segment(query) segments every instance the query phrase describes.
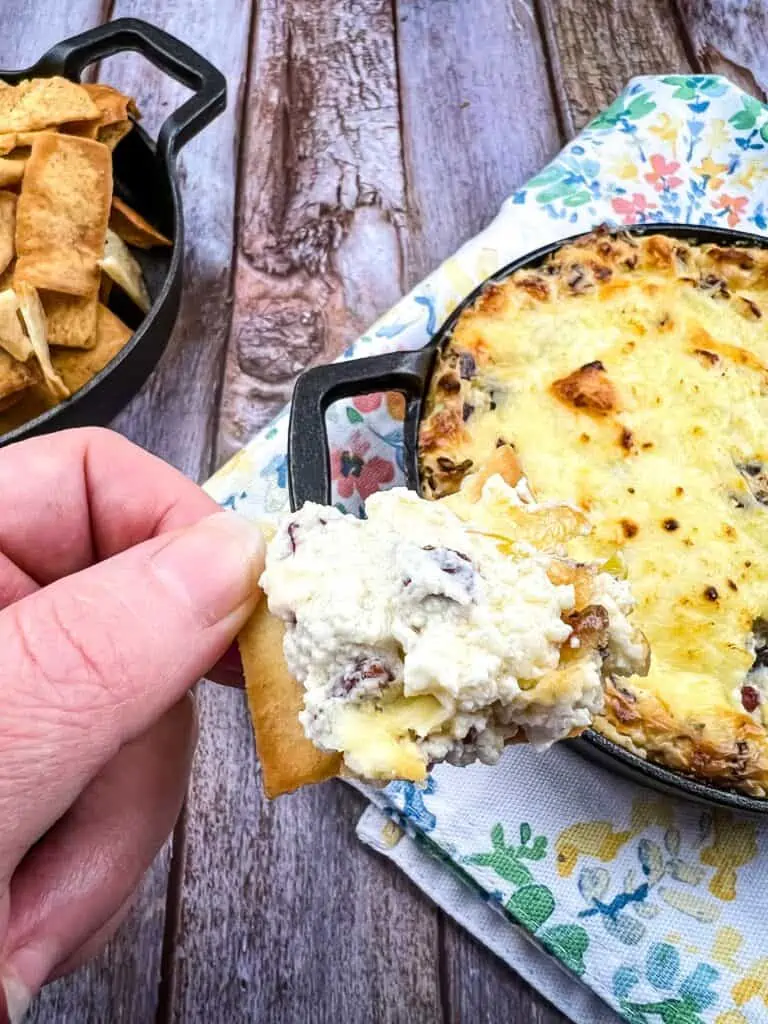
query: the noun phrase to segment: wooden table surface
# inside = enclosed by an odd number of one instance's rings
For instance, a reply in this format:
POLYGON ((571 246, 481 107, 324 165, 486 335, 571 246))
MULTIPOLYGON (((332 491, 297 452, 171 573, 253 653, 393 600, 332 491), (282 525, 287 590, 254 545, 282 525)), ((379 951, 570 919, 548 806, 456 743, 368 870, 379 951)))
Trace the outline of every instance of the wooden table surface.
MULTIPOLYGON (((329 358, 494 214, 499 204, 637 73, 723 71, 763 100, 768 86, 768 5, 758 0, 285 0, 4 0, 0 7, 0 67, 26 66, 59 39, 111 18, 134 15, 154 22, 196 47, 227 75, 228 110, 184 150, 180 168, 187 226, 186 285, 179 320, 163 361, 145 388, 113 426, 201 482, 281 407, 301 367, 329 358)), ((146 879, 130 919, 97 962, 44 991, 30 1016, 38 1024, 187 1022, 191 1024, 413 1022, 515 1022, 553 1024, 566 1019, 353 836, 362 801, 338 782, 268 804, 262 799, 243 696, 211 685, 200 689, 201 736, 186 810, 174 837, 146 879)), ((150 129, 156 129, 185 91, 133 54, 112 58, 94 72, 136 96, 150 129)))

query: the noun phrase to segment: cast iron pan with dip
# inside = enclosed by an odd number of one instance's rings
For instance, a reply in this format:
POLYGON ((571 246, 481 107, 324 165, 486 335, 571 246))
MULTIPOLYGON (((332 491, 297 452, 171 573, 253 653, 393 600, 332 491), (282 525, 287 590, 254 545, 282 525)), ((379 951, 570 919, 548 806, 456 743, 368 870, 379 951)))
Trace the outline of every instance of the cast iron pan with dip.
POLYGON ((136 51, 194 92, 163 122, 156 145, 137 123, 113 152, 114 192, 174 242, 172 248, 135 253, 142 266, 152 301, 150 311, 143 317, 127 305, 118 312, 135 333, 110 364, 68 399, 34 419, 0 437, 0 446, 56 429, 108 423, 141 388, 164 352, 178 312, 181 292, 184 241, 182 207, 176 165, 178 150, 226 108, 226 82, 222 73, 185 43, 140 19, 118 19, 58 43, 32 66, 21 70, 0 70, 0 80, 12 85, 27 78, 62 76, 78 82, 85 67, 122 51, 136 51))
MULTIPOLYGON (((464 310, 473 304, 488 285, 501 282, 517 270, 541 265, 547 256, 580 235, 553 242, 515 260, 490 276, 462 301, 425 347, 415 351, 399 352, 319 366, 306 371, 297 379, 289 423, 288 482, 291 507, 295 511, 308 500, 327 505, 331 502, 330 455, 324 416, 329 406, 340 399, 378 392, 396 391, 405 395, 406 407, 404 426, 404 462, 406 485, 421 494, 418 466, 418 441, 420 421, 437 352, 464 310)), ((641 758, 591 729, 575 740, 567 741, 575 750, 614 773, 673 796, 753 814, 768 815, 768 799, 755 798, 709 784, 641 758)), ((662 234, 700 244, 768 247, 768 239, 724 228, 681 224, 650 223, 621 229, 633 235, 662 234)))

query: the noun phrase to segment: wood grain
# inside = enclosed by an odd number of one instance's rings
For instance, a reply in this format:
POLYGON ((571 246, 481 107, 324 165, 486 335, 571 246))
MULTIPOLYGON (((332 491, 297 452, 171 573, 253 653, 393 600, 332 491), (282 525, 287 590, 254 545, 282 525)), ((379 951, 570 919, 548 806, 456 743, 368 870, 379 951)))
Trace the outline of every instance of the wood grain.
POLYGON ((602 0, 598 4, 585 0, 567 4, 552 0, 540 0, 541 15, 551 60, 553 81, 566 132, 569 137, 577 132, 621 91, 631 77, 644 74, 685 73, 691 69, 686 47, 671 0, 648 0, 640 4, 617 0, 602 0))
MULTIPOLYGON (((149 1022, 153 1019, 160 960, 169 851, 166 850, 150 871, 138 895, 135 907, 118 935, 98 959, 72 977, 48 987, 36 1001, 27 1018, 30 1024, 68 1024, 73 1021, 89 1024, 107 1020, 128 1024, 149 1022)), ((0 65, 11 69, 31 64, 57 41, 99 23, 102 15, 101 3, 87 0, 69 4, 31 3, 20 0, 5 0, 2 11, 2 35, 0 39, 0 65)))
MULTIPOLYGON (((531 8, 524 3, 505 4, 490 0, 479 0, 471 5, 455 0, 433 0, 423 3, 400 0, 396 5, 403 142, 407 181, 406 284, 410 287, 491 220, 504 199, 555 154, 562 141, 549 83, 541 37, 531 8), (482 54, 481 70, 476 55, 482 54)), ((440 967, 443 989, 443 1010, 445 1023, 523 1021, 533 1024, 559 1024, 564 1018, 508 968, 481 947, 451 918, 440 914, 440 967)))
MULTIPOLYGON (((403 226, 404 186, 399 131, 393 22, 389 3, 349 0, 332 5, 266 0, 258 6, 247 97, 232 328, 222 406, 219 458, 224 457, 286 400, 294 375, 307 363, 329 357, 400 295, 400 231, 403 226)), ((328 784, 265 803, 256 776, 251 731, 242 696, 210 689, 200 696, 202 734, 189 804, 172 1020, 198 1021, 214 1001, 221 1020, 394 1022, 411 1013, 418 1021, 439 1022, 441 1015, 437 954, 437 913, 390 864, 364 854, 353 832, 361 801, 342 784, 328 784)))
POLYGON ((229 456, 288 399, 295 375, 309 363, 328 360, 398 298, 401 290, 399 227, 403 221, 404 189, 398 120, 397 81, 391 9, 388 0, 346 0, 332 4, 307 4, 297 0, 266 0, 259 4, 249 87, 232 333, 228 357, 219 440, 219 459, 229 456))
POLYGON ((396 6, 403 138, 408 186, 408 231, 405 239, 407 281, 409 288, 491 220, 503 200, 556 153, 561 143, 540 36, 530 4, 479 0, 471 4, 458 0, 431 0, 421 3, 399 0, 396 6))
POLYGON ((762 0, 678 0, 682 19, 691 39, 698 63, 708 72, 724 74, 737 84, 763 101, 768 97, 768 8, 762 0))
POLYGON ((448 917, 443 922, 456 930, 456 936, 452 937, 447 926, 442 937, 444 952, 444 992, 446 1008, 445 1024, 481 1024, 497 1024, 501 1021, 518 1022, 529 1024, 567 1024, 567 1018, 526 983, 522 978, 465 932, 448 917))

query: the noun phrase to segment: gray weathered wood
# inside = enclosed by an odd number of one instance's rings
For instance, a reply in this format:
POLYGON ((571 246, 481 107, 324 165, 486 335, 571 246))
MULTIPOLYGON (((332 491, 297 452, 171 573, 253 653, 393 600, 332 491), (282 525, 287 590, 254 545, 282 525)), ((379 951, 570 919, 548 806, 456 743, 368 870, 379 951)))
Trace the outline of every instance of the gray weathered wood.
POLYGON ((398 297, 401 289, 399 236, 404 200, 392 18, 389 0, 308 5, 297 0, 265 0, 259 6, 248 95, 233 324, 222 403, 219 454, 224 459, 287 401, 295 375, 308 363, 330 358, 398 297))
POLYGON ((585 0, 564 4, 556 0, 542 0, 540 7, 551 58, 553 83, 567 136, 571 136, 618 94, 631 77, 644 74, 685 73, 691 69, 685 44, 681 37, 673 0, 648 0, 642 4, 628 3, 623 0, 602 0, 598 3, 585 0))
MULTIPOLYGON (((31 1024, 68 1024, 73 1021, 89 1024, 106 1020, 142 1024, 153 1019, 160 959, 169 853, 167 849, 153 867, 143 885, 134 909, 119 933, 102 956, 72 977, 48 987, 37 1000, 28 1018, 31 1024)), ((101 22, 102 7, 98 0, 82 0, 69 4, 48 4, 30 3, 23 0, 6 0, 0 13, 0 66, 11 68, 24 66, 33 62, 57 41, 101 22)))
POLYGON ((705 70, 726 75, 733 81, 762 100, 768 98, 768 7, 759 0, 680 0, 681 15, 690 37, 697 60, 705 70))
MULTIPOLYGON (((401 290, 399 251, 404 193, 398 121, 394 35, 390 5, 382 0, 311 5, 285 0, 265 0, 258 8, 246 102, 236 278, 227 374, 222 401, 220 454, 225 456, 286 400, 294 375, 309 362, 328 358, 397 298, 401 290)), ((200 695, 202 735, 186 821, 186 860, 181 896, 173 1021, 203 1021, 206 1007, 214 1005, 221 1020, 396 1022, 407 1014, 427 1023, 441 1019, 437 953, 437 913, 392 866, 362 850, 353 833, 361 802, 342 784, 330 784, 266 804, 256 779, 251 732, 241 695, 210 689, 200 695)))
MULTIPOLYGON (((492 219, 504 198, 555 154, 561 142, 538 28, 531 7, 522 3, 507 4, 489 0, 469 4, 457 0, 417 3, 401 0, 397 5, 398 57, 407 188, 406 283, 410 287, 492 219)), ((445 1022, 457 1023, 507 1020, 554 1024, 564 1019, 507 967, 479 947, 454 921, 442 914, 440 940, 445 1022)))
POLYGON ((489 222, 504 199, 558 151, 561 140, 552 102, 542 44, 531 5, 518 2, 438 0, 420 3, 398 0, 397 21, 403 141, 407 172, 409 229, 406 242, 407 282, 411 286, 489 222))

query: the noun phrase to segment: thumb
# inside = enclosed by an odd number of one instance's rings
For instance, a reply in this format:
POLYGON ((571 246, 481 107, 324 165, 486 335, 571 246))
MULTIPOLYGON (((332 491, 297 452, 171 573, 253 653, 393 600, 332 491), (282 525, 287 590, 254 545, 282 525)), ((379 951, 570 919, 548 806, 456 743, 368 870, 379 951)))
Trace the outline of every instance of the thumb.
POLYGON ((0 675, 3 697, 0 707, 0 822, 0 885, 6 881, 25 852, 68 807, 121 746, 146 732, 222 656, 258 600, 258 579, 263 566, 264 542, 258 529, 234 513, 224 512, 203 519, 193 526, 149 540, 99 564, 49 585, 0 612, 0 675))

